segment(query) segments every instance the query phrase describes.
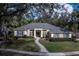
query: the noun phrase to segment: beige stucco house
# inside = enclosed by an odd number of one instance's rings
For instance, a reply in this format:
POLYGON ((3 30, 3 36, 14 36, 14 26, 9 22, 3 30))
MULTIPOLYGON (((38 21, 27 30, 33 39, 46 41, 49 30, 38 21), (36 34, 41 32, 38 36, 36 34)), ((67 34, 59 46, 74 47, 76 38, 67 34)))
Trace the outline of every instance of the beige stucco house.
POLYGON ((17 36, 22 36, 26 35, 26 36, 39 37, 45 37, 49 36, 53 38, 72 38, 72 36, 71 32, 63 28, 52 25, 45 23, 31 23, 17 28, 14 30, 14 35, 17 36))

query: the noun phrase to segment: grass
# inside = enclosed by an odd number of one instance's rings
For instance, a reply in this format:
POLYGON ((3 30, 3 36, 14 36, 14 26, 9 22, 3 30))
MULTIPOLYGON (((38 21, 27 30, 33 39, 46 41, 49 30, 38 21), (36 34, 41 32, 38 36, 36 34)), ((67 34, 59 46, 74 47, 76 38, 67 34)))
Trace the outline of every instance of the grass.
POLYGON ((40 40, 40 44, 41 43, 47 48, 49 52, 62 52, 75 51, 79 51, 79 42, 67 41, 61 41, 63 42, 60 41, 52 42, 44 40, 40 40))
POLYGON ((6 44, 0 45, 0 48, 8 48, 21 50, 30 51, 39 51, 39 49, 35 43, 33 38, 19 38, 18 40, 14 40, 14 43, 8 44, 6 44))

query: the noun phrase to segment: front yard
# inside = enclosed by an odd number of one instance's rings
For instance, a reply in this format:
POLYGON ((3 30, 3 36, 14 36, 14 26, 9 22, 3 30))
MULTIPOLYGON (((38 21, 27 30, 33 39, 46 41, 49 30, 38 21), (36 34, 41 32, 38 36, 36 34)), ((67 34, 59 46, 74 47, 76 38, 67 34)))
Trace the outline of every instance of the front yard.
POLYGON ((40 44, 41 43, 47 48, 49 52, 62 52, 75 51, 79 51, 79 42, 67 41, 58 41, 52 42, 45 40, 40 40, 40 44))
POLYGON ((35 43, 33 38, 20 38, 16 40, 11 41, 14 43, 1 44, 0 47, 1 48, 6 48, 15 49, 28 51, 39 51, 39 49, 35 43))

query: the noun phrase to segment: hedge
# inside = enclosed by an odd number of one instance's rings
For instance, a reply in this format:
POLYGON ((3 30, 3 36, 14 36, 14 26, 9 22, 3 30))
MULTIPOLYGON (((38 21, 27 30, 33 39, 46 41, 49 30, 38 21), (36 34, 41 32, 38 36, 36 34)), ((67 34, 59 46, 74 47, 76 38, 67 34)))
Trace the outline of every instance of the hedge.
POLYGON ((75 41, 75 38, 49 38, 49 41, 75 41))

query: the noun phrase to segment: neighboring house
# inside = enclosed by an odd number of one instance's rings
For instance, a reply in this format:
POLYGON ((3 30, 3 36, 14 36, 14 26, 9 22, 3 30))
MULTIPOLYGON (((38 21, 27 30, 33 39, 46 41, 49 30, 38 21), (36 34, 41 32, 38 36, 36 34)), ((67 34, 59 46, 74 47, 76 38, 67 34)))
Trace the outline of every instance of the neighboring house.
POLYGON ((51 36, 49 37, 56 38, 72 38, 72 36, 71 32, 63 28, 55 26, 56 25, 52 25, 45 23, 31 23, 17 28, 15 29, 14 34, 16 36, 22 36, 26 35, 26 36, 39 37, 44 37, 51 36), (49 34, 50 34, 51 35, 49 35, 49 34))

